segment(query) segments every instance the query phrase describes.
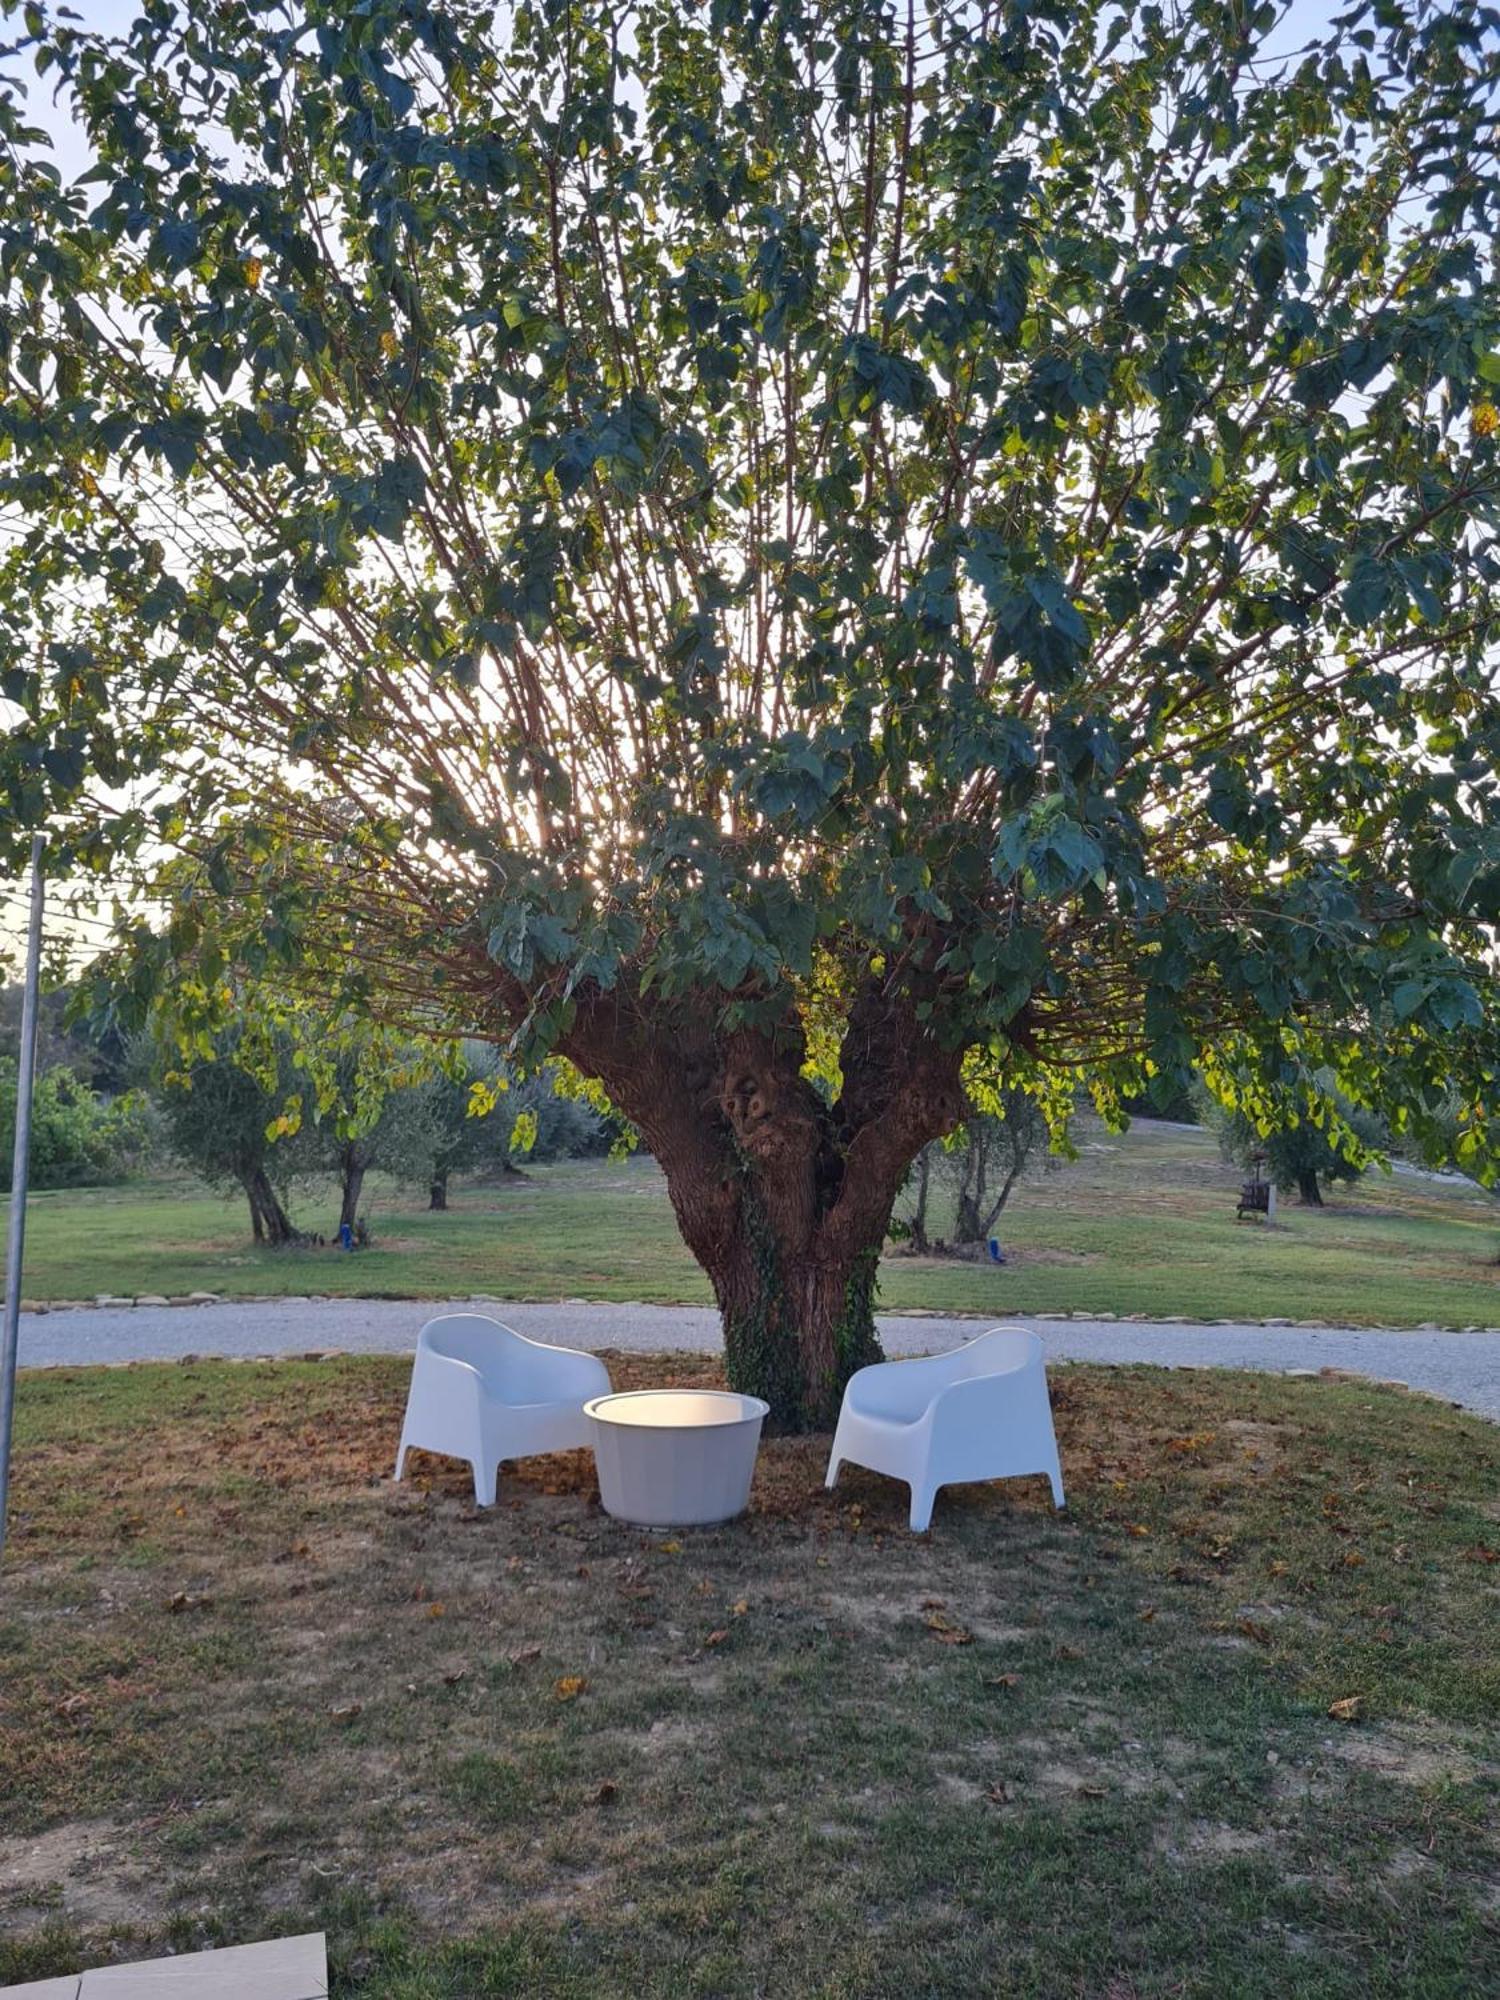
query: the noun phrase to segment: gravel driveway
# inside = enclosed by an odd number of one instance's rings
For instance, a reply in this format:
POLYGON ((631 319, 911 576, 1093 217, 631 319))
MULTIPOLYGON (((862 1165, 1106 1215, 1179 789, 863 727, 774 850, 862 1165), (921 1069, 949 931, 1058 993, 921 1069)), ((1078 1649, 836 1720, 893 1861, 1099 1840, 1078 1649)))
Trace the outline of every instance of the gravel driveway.
MULTIPOLYGON (((586 1303, 508 1304, 492 1300, 460 1300, 447 1307, 428 1301, 285 1299, 163 1308, 147 1306, 28 1313, 21 1318, 21 1366, 71 1365, 202 1356, 259 1355, 337 1349, 353 1352, 410 1351, 422 1322, 444 1310, 489 1312, 532 1337, 588 1348, 715 1351, 721 1345, 717 1315, 707 1308, 586 1303)), ((1049 1358, 1196 1366, 1213 1365, 1274 1371, 1332 1368, 1399 1380, 1500 1420, 1500 1333, 1421 1331, 1021 1319, 1004 1323, 1032 1326, 1043 1337, 1049 1358)), ((956 1345, 984 1329, 980 1320, 882 1315, 879 1328, 889 1354, 915 1354, 956 1345)))

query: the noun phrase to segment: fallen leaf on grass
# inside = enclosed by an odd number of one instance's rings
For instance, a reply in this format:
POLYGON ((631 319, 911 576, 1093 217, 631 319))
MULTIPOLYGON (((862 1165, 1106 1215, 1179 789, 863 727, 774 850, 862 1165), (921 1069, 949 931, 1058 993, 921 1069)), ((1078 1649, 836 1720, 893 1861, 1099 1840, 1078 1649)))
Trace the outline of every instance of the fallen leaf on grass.
POLYGON ((609 1804, 618 1796, 618 1785, 613 1781, 605 1780, 599 1786, 595 1796, 594 1803, 601 1806, 609 1804))
POLYGON ((1463 1552, 1464 1560, 1490 1565, 1500 1563, 1500 1551, 1486 1544, 1477 1544, 1463 1552))
POLYGON ((1128 1535, 1135 1538, 1142 1538, 1149 1537, 1152 1531, 1149 1526, 1136 1522, 1126 1522, 1125 1528, 1128 1535))
POLYGON ((1157 1606, 1149 1605, 1141 1610, 1138 1615, 1139 1622, 1148 1623, 1153 1621, 1157 1614, 1157 1606))
POLYGON ((664 1554, 673 1555, 681 1553, 682 1544, 676 1540, 666 1540, 659 1544, 659 1551, 664 1554))
POLYGON ((463 1681, 467 1674, 467 1667, 460 1667, 443 1674, 442 1679, 445 1686, 452 1687, 457 1685, 463 1681))
POLYGON ((987 1788, 985 1796, 991 1803, 1002 1804, 1008 1802, 1008 1794, 1004 1783, 996 1781, 987 1788))
POLYGON ((1272 1641, 1272 1633, 1268 1626, 1246 1617, 1238 1619, 1237 1630, 1246 1637, 1263 1646, 1269 1646, 1272 1641))
POLYGON ((211 1596, 194 1594, 183 1591, 177 1591, 168 1599, 165 1607, 169 1613, 174 1615, 210 1607, 214 1601, 211 1596))
POLYGON ((1080 1785, 1079 1790, 1082 1795, 1091 1798, 1103 1798, 1107 1796, 1107 1791, 1105 1787, 1088 1783, 1080 1785))
POLYGON ((706 1637, 704 1643, 706 1647, 716 1647, 720 1645, 730 1636, 727 1628, 719 1628, 709 1633, 706 1637))
POLYGON ((333 1706, 330 1710, 330 1716, 333 1721, 340 1724, 347 1724, 359 1716, 362 1711, 362 1703, 355 1701, 333 1706))
POLYGON ((427 1605, 427 1616, 434 1619, 443 1617, 445 1613, 445 1605, 440 1601, 427 1605))
POLYGON ((588 1683, 586 1676, 570 1675, 561 1677, 555 1683, 554 1692, 557 1699, 562 1701, 573 1700, 586 1690, 588 1683))
POLYGON ((85 1723, 88 1719, 88 1712, 92 1705, 92 1695, 85 1691, 80 1691, 63 1699, 56 1704, 55 1711, 62 1718, 75 1723, 85 1723))
POLYGON ((731 1608, 731 1616, 740 1617, 747 1615, 749 1607, 747 1600, 742 1599, 735 1602, 731 1608))
POLYGON ((1352 1695, 1337 1699, 1331 1703, 1327 1712, 1330 1718, 1346 1723, 1352 1723, 1362 1719, 1365 1705, 1362 1695, 1352 1695))
POLYGON ((506 1656, 508 1663, 516 1667, 530 1663, 540 1658, 542 1651, 540 1644, 534 1644, 523 1647, 512 1649, 506 1656))
POLYGON ((957 1624, 943 1610, 932 1610, 927 1615, 925 1621, 928 1630, 940 1643, 956 1646, 967 1645, 973 1643, 973 1634, 957 1624))
POLYGON ((1021 1677, 1019 1673, 1012 1671, 987 1678, 985 1685, 993 1687, 1008 1689, 1016 1689, 1021 1683, 1021 1677))

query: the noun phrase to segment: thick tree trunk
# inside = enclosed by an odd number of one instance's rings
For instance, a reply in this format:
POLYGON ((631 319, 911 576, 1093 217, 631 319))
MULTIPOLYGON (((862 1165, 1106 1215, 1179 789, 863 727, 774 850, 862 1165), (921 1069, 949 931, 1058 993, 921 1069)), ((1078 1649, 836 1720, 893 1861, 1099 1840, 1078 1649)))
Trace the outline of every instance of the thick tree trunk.
POLYGON ((1316 1206, 1324 1205, 1318 1178, 1316 1172, 1298 1173, 1297 1182, 1300 1199, 1303 1205, 1316 1206))
POLYGON ((297 1234, 263 1168, 256 1167, 241 1177, 246 1194, 251 1214, 253 1241, 272 1247, 282 1247, 296 1240, 297 1234))
POLYGON ((732 1387, 766 1398, 776 1430, 828 1427, 835 1421, 848 1376, 881 1355, 874 1322, 877 1264, 897 1196, 913 1160, 928 1141, 953 1129, 963 1114, 959 1051, 938 1048, 911 1013, 874 979, 851 1010, 841 1055, 843 1094, 830 1105, 802 1074, 806 1050, 796 1024, 724 1034, 684 1007, 655 1018, 610 996, 572 1030, 562 1046, 636 1124, 663 1172, 682 1235, 711 1280, 723 1320, 727 1371, 732 1387))
POLYGON ((431 1178, 429 1193, 429 1211, 446 1211, 448 1206, 448 1170, 444 1168, 434 1172, 431 1178))
POLYGON ((347 1226, 352 1229, 355 1223, 366 1167, 363 1162, 346 1154, 342 1163, 341 1180, 341 1203, 339 1223, 340 1229, 347 1226))
POLYGON ((773 1429, 831 1429, 848 1379, 854 1371, 882 1357, 874 1319, 877 1265, 886 1225, 877 1225, 853 1252, 832 1256, 810 1241, 801 1254, 790 1254, 777 1242, 752 1189, 743 1195, 743 1220, 726 1245, 727 1255, 707 1267, 722 1317, 727 1377, 740 1392, 763 1397, 771 1406, 773 1429))

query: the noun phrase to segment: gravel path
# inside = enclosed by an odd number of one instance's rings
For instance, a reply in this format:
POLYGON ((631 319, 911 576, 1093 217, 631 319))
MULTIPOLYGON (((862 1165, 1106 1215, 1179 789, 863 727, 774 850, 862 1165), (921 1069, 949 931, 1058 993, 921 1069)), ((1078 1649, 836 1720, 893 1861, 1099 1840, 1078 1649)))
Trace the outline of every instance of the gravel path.
MULTIPOLYGON (((1500 1334, 1490 1333, 1019 1319, 1042 1335, 1050 1358, 1197 1366, 1214 1365, 1273 1371, 1332 1368, 1403 1381, 1500 1420, 1500 1334)), ((146 1359, 290 1353, 334 1348, 354 1352, 409 1352, 422 1322, 446 1308, 433 1302, 323 1299, 286 1299, 164 1308, 147 1306, 27 1313, 21 1322, 21 1366, 73 1365, 146 1359)), ((717 1314, 706 1308, 587 1303, 525 1304, 462 1300, 445 1309, 487 1311, 532 1337, 588 1348, 714 1351, 721 1344, 717 1314)), ((976 1337, 983 1320, 883 1315, 879 1325, 888 1353, 925 1353, 976 1337)))

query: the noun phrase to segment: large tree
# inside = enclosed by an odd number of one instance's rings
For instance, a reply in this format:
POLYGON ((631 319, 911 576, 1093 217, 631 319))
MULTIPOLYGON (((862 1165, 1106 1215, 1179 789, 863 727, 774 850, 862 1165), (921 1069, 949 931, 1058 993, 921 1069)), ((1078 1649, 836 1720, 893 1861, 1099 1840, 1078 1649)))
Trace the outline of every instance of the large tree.
POLYGON ((562 1055, 642 1132, 722 1308, 730 1373, 793 1423, 827 1418, 849 1370, 873 1355, 874 1262, 910 1160, 964 1117, 967 1082, 1088 1080, 1102 1105, 1195 1061, 1252 1110, 1341 1088, 1416 1127, 1447 1084, 1484 1149, 1488 933, 1500 902, 1495 763, 1497 241, 1496 39, 1475 1, 1361 0, 1310 45, 1275 5, 993 0, 364 0, 154 0, 120 39, 6 0, 29 62, 87 135, 91 171, 61 185, 10 87, 0 108, 0 500, 13 527, 0 573, 0 689, 16 709, 3 769, 14 828, 49 824, 58 864, 147 898, 114 988, 206 1037, 236 972, 433 1031, 490 1037, 523 1065, 562 1055))

